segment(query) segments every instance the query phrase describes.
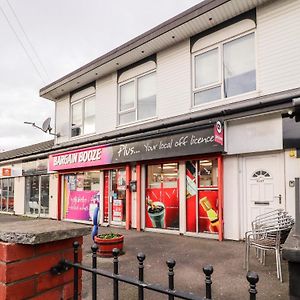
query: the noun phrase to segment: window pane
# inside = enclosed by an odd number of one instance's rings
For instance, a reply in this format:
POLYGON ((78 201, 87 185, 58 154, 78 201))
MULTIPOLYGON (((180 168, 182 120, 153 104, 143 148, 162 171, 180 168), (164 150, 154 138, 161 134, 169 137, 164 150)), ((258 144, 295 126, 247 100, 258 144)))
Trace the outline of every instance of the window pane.
POLYGON ((178 163, 166 163, 168 164, 154 165, 147 165, 147 177, 146 200, 146 211, 145 222, 146 227, 151 228, 169 229, 178 230, 179 228, 179 204, 178 181, 178 163))
POLYGON ((120 87, 120 111, 123 111, 134 107, 134 100, 135 96, 134 85, 134 81, 133 81, 131 82, 130 82, 121 86, 120 87))
POLYGON ((93 97, 86 100, 85 101, 85 109, 84 128, 84 134, 87 134, 95 132, 95 119, 96 121, 95 114, 95 97, 93 97))
POLYGON ((217 159, 212 159, 214 160, 200 160, 199 163, 199 176, 200 176, 198 181, 199 183, 199 187, 203 187, 203 186, 207 187, 214 186, 218 186, 218 164, 217 159))
POLYGON ((79 102, 79 103, 72 105, 72 129, 71 136, 77 136, 81 134, 82 124, 82 102, 79 102))
POLYGON ((153 73, 142 77, 138 79, 138 120, 144 119, 155 116, 156 114, 156 75, 157 74, 153 73))
POLYGON ((133 112, 124 113, 120 114, 119 117, 119 123, 120 125, 130 123, 130 122, 134 122, 136 118, 135 115, 135 111, 131 111, 133 112))
POLYGON ((41 200, 41 214, 48 214, 49 212, 49 176, 41 176, 41 196, 40 194, 41 200))
POLYGON ((99 199, 100 191, 99 193, 100 183, 100 171, 91 171, 93 172, 88 172, 66 175, 64 177, 64 218, 69 219, 83 221, 91 221, 93 217, 95 208, 98 206, 100 197, 99 199))
POLYGON ((219 81, 219 76, 218 55, 218 49, 214 49, 212 50, 207 52, 196 56, 195 59, 195 87, 198 88, 206 86, 211 84, 216 83, 219 81))
POLYGON ((236 95, 255 90, 256 88, 256 77, 255 62, 254 39, 254 35, 253 33, 228 43, 224 44, 224 78, 225 80, 224 85, 225 97, 228 97, 236 95))
POLYGON ((217 87, 199 92, 195 94, 194 99, 194 105, 198 105, 212 101, 217 100, 221 98, 221 90, 220 86, 218 87, 217 87))
POLYGON ((31 176, 29 177, 25 177, 25 185, 26 213, 29 214, 39 214, 39 176, 31 176))

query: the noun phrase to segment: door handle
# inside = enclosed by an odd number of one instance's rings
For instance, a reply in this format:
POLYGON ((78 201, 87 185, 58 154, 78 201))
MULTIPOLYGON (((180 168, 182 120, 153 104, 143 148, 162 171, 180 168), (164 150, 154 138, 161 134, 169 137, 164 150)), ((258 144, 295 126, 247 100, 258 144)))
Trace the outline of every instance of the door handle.
POLYGON ((282 201, 281 202, 282 198, 282 196, 280 193, 279 195, 274 197, 274 198, 278 198, 279 202, 280 205, 282 201))

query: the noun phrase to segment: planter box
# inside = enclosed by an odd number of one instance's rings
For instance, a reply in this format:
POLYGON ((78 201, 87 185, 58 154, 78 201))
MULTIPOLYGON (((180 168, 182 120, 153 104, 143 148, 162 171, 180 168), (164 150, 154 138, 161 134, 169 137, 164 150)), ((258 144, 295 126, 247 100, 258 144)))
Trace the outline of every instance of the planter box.
POLYGON ((109 239, 105 239, 95 236, 94 240, 97 245, 98 245, 98 249, 97 254, 101 257, 113 257, 112 252, 113 249, 116 248, 120 250, 121 252, 123 249, 124 237, 122 234, 120 237, 116 237, 109 239))

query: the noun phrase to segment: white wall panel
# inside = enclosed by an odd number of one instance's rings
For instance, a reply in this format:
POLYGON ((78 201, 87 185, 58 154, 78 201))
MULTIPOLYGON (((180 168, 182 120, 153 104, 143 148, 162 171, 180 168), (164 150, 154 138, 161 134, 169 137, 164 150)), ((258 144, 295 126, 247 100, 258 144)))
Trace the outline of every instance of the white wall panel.
POLYGON ((291 158, 290 154, 296 154, 292 151, 292 152, 289 150, 285 151, 285 180, 286 180, 285 184, 286 188, 286 210, 293 216, 295 216, 295 187, 291 187, 289 184, 289 181, 294 181, 296 177, 300 177, 300 159, 293 156, 291 158))
POLYGON ((50 218, 57 219, 58 199, 57 200, 58 190, 58 174, 50 174, 49 179, 49 216, 50 218))
POLYGON ((25 177, 16 177, 14 180, 14 210, 16 215, 23 215, 25 210, 25 177))
POLYGON ((284 1, 271 1, 267 4, 257 9, 257 28, 258 50, 259 88, 262 94, 266 94, 283 90, 299 87, 300 69, 300 38, 299 34, 300 30, 300 0, 286 0, 284 1))
POLYGON ((264 115, 256 117, 252 117, 229 121, 227 123, 226 132, 226 136, 227 154, 235 154, 248 153, 260 151, 264 151, 279 150, 283 148, 282 141, 282 118, 280 114, 273 114, 271 115, 264 115))
POLYGON ((182 42, 157 54, 157 113, 159 118, 162 118, 174 116, 186 113, 190 110, 191 102, 191 75, 190 58, 189 39, 182 42))
POLYGON ((96 133, 102 133, 114 130, 116 129, 117 119, 117 73, 107 76, 101 79, 96 82, 96 133))
POLYGON ((61 143, 65 142, 69 140, 69 134, 70 130, 69 123, 70 111, 69 96, 65 96, 60 100, 56 103, 56 118, 55 122, 56 126, 56 133, 60 133, 60 137, 56 138, 56 143, 61 143))
POLYGON ((224 230, 224 238, 226 239, 239 240, 240 236, 240 210, 241 200, 239 196, 239 181, 238 162, 238 158, 235 156, 228 157, 224 157, 223 164, 223 186, 223 193, 224 200, 223 198, 224 230))

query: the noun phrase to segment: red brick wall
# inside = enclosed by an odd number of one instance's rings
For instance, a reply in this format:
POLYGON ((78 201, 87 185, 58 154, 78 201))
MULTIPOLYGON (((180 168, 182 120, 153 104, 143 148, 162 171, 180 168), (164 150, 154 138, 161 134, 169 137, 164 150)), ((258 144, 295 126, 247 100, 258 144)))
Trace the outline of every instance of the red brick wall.
MULTIPOLYGON (((49 270, 62 259, 67 259, 73 261, 73 242, 78 241, 82 246, 82 237, 69 239, 53 242, 37 245, 24 245, 0 242, 0 300, 5 300, 32 299, 36 300, 40 299, 44 300, 73 299, 73 271, 72 269, 60 275, 52 275, 49 270)), ((82 252, 80 247, 78 258, 81 263, 82 260, 82 252)), ((81 280, 79 280, 79 291, 81 291, 81 280)))

